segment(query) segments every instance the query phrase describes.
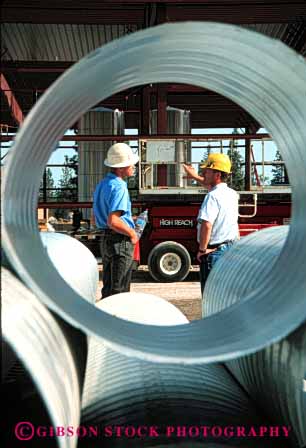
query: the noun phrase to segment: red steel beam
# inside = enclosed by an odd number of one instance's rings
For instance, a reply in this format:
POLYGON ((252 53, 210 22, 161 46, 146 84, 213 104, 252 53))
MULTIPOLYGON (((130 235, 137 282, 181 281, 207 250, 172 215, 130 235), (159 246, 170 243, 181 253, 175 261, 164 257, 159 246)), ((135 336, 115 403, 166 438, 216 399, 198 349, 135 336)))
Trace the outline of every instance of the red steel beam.
POLYGON ((52 209, 59 208, 91 208, 93 204, 92 202, 38 202, 37 207, 38 208, 48 208, 52 209))
MULTIPOLYGON (((190 3, 195 4, 209 5, 210 4, 215 5, 219 3, 220 4, 225 6, 228 5, 238 4, 242 6, 245 5, 251 5, 258 4, 256 5, 265 4, 275 4, 279 5, 288 3, 288 0, 191 0, 193 1, 187 0, 154 0, 154 3, 179 4, 186 4, 190 3)), ((114 4, 118 3, 127 5, 129 3, 137 4, 141 4, 152 3, 152 0, 132 0, 124 2, 124 0, 104 0, 104 3, 114 4)), ((299 4, 303 3, 303 0, 292 2, 293 3, 299 3, 299 4)))
POLYGON ((150 111, 151 107, 150 98, 150 88, 149 86, 145 86, 142 90, 141 103, 142 101, 141 107, 141 133, 144 134, 149 134, 150 122, 150 111))
POLYGON ((160 134, 166 134, 167 132, 167 87, 164 85, 160 85, 158 89, 157 104, 157 133, 160 134))
POLYGON ((13 92, 10 87, 3 73, 0 73, 0 87, 7 99, 10 109, 12 116, 18 125, 20 125, 24 121, 24 117, 23 112, 18 102, 15 97, 13 92))
POLYGON ((39 5, 35 2, 10 1, 10 3, 2 6, 2 21, 8 23, 56 24, 120 24, 124 25, 129 24, 143 25, 144 21, 144 5, 122 4, 111 4, 106 5, 101 2, 75 2, 69 1, 65 8, 65 1, 57 2, 43 2, 39 5))
POLYGON ((15 62, 9 61, 2 61, 1 70, 2 72, 31 73, 45 73, 49 72, 51 73, 56 72, 54 73, 59 73, 63 72, 72 66, 74 62, 68 62, 60 61, 62 62, 52 61, 19 61, 15 62))
MULTIPOLYGON (((172 134, 150 135, 80 135, 82 134, 68 136, 68 135, 63 136, 60 141, 91 141, 89 142, 98 141, 114 141, 121 142, 119 141, 140 140, 165 140, 169 139, 194 141, 197 140, 204 141, 210 139, 218 140, 223 139, 236 139, 245 140, 264 139, 271 138, 270 134, 264 133, 259 134, 172 134)), ((0 135, 0 141, 4 142, 13 140, 15 136, 0 135)))
MULTIPOLYGON (((66 0, 49 2, 11 0, 2 4, 2 22, 21 23, 67 23, 122 24, 133 24, 144 25, 144 13, 146 4, 153 3, 148 1, 128 1, 118 0, 105 2, 91 1, 86 2, 66 0)), ((247 0, 221 0, 169 1, 156 1, 160 7, 165 9, 165 21, 182 20, 213 20, 236 23, 278 23, 290 21, 305 14, 305 1, 247 0)), ((158 23, 162 22, 159 18, 158 23)))
POLYGON ((205 21, 217 21, 227 23, 240 24, 271 23, 287 23, 296 19, 296 17, 305 17, 306 13, 306 6, 305 2, 297 1, 288 2, 281 4, 277 2, 270 3, 270 1, 259 3, 254 1, 252 5, 250 3, 234 2, 225 4, 221 1, 208 4, 196 5, 192 2, 179 5, 169 4, 166 9, 166 13, 167 21, 171 22, 200 20, 205 21))
MULTIPOLYGON (((38 201, 37 208, 41 208, 45 209, 47 208, 54 209, 61 208, 65 209, 76 208, 92 208, 93 204, 93 202, 39 202, 38 201)), ((143 204, 140 202, 133 202, 133 207, 141 206, 143 204)))

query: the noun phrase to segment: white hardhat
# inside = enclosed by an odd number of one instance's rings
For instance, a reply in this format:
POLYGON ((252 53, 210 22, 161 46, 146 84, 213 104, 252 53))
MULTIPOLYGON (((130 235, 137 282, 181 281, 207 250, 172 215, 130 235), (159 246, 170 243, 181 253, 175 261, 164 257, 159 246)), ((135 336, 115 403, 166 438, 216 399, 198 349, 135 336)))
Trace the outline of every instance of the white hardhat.
POLYGON ((130 146, 124 143, 116 143, 110 147, 107 153, 107 157, 104 161, 104 164, 109 167, 115 168, 119 168, 126 167, 136 164, 139 160, 138 155, 134 154, 130 146))

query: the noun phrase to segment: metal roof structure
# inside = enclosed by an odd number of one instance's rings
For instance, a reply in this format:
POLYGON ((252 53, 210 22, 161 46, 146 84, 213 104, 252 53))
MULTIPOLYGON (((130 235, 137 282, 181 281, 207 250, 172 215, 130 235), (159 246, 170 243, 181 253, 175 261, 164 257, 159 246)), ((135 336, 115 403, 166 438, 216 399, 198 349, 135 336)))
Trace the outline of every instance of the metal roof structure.
MULTIPOLYGON (((162 23, 189 20, 215 21, 238 24, 283 41, 306 58, 306 1, 264 0, 229 0, 157 1, 153 2, 136 0, 131 1, 107 0, 102 2, 90 0, 66 0, 47 2, 36 0, 4 0, 2 4, 1 93, 1 124, 7 125, 11 129, 18 127, 21 116, 25 116, 39 97, 61 73, 92 50, 113 40, 141 29, 162 23)), ((146 119, 142 119, 145 109, 161 108, 160 104, 191 110, 191 123, 193 128, 208 127, 247 127, 252 130, 258 128, 259 124, 246 112, 229 100, 213 92, 192 86, 175 84, 142 86, 126 91, 105 100, 100 106, 120 109, 126 111, 126 126, 147 131, 146 119)))

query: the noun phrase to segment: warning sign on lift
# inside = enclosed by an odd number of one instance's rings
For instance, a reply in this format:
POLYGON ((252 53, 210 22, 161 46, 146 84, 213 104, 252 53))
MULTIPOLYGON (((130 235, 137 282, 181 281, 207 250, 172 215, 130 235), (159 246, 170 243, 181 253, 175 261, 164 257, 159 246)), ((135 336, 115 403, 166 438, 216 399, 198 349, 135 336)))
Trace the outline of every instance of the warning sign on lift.
POLYGON ((161 219, 160 220, 160 227, 187 227, 191 228, 194 227, 195 222, 191 219, 167 219, 163 218, 161 219))

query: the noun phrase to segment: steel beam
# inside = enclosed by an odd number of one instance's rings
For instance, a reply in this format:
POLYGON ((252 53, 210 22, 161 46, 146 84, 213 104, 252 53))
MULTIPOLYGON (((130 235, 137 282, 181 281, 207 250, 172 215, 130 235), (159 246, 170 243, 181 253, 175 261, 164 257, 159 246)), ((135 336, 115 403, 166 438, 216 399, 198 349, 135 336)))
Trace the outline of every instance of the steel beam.
MULTIPOLYGON (((149 139, 158 140, 168 139, 196 141, 203 141, 211 139, 217 140, 224 139, 237 139, 252 140, 269 139, 272 137, 266 133, 260 134, 178 134, 136 135, 73 135, 66 135, 62 137, 60 141, 118 141, 116 142, 131 140, 136 140, 136 141, 149 139)), ((15 136, 0 135, 0 141, 4 142, 13 140, 15 136)))
POLYGON ((0 77, 0 87, 7 99, 10 108, 11 114, 14 119, 19 126, 23 122, 24 118, 23 112, 17 100, 4 75, 1 72, 0 77))
POLYGON ((250 3, 246 4, 242 2, 235 2, 225 4, 220 1, 213 4, 198 5, 190 4, 173 5, 173 4, 168 5, 166 11, 167 19, 169 22, 186 21, 221 21, 227 23, 239 24, 270 23, 287 23, 293 21, 298 17, 306 17, 306 6, 305 2, 288 2, 281 4, 273 2, 259 2, 254 1, 252 5, 250 3))
POLYGON ((23 23, 46 24, 102 24, 120 24, 124 25, 129 24, 136 24, 142 26, 144 22, 144 7, 141 5, 121 4, 103 5, 103 2, 87 2, 86 5, 82 2, 61 2, 60 5, 53 2, 54 6, 50 6, 50 3, 43 7, 38 7, 36 2, 30 2, 16 1, 2 7, 2 21, 8 23, 23 23))
MULTIPOLYGON (((53 2, 52 6, 39 7, 35 1, 26 2, 21 0, 7 2, 2 7, 2 21, 9 23, 39 23, 80 24, 84 23, 91 24, 136 24, 141 26, 145 25, 145 6, 150 2, 137 0, 132 2, 116 1, 100 2, 88 1, 85 8, 83 2, 79 1, 72 2, 68 0, 61 2, 53 2)), ((267 1, 261 0, 242 0, 238 1, 226 0, 192 1, 191 5, 187 0, 178 2, 172 1, 168 2, 159 0, 157 11, 157 23, 162 23, 166 21, 194 20, 219 21, 233 23, 287 23, 294 20, 298 17, 306 17, 306 6, 304 1, 281 1, 271 0, 267 1)))
MULTIPOLYGON (((245 190, 248 191, 251 189, 251 142, 250 140, 246 140, 245 145, 245 190)), ((249 129, 246 129, 247 132, 249 132, 249 129)))
POLYGON ((142 90, 141 101, 141 133, 145 134, 149 134, 150 110, 151 106, 150 103, 150 94, 151 90, 149 86, 145 86, 142 90))

